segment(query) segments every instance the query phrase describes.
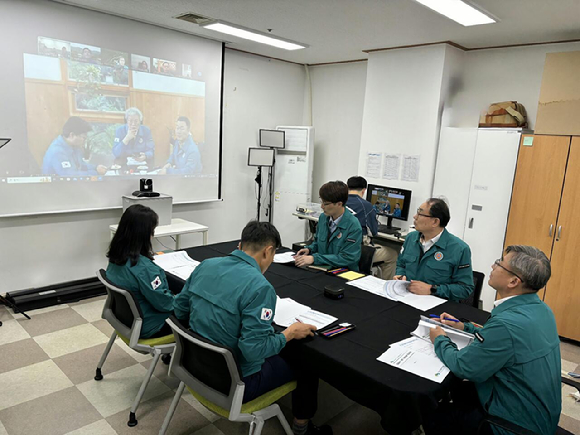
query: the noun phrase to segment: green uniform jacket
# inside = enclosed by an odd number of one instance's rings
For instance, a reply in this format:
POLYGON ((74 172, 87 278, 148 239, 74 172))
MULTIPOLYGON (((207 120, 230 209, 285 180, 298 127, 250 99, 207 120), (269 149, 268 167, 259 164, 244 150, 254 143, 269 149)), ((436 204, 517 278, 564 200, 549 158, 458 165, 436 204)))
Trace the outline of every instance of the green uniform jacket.
POLYGON ((148 258, 144 256, 140 256, 136 265, 132 267, 129 259, 125 265, 121 266, 109 262, 106 272, 107 278, 116 285, 131 292, 138 304, 143 314, 143 321, 140 338, 149 338, 161 329, 173 310, 174 297, 169 289, 165 273, 161 268, 148 258))
MULTIPOLYGON (((476 328, 473 324, 465 323, 465 331, 473 333, 477 331, 484 341, 476 340, 468 346, 459 351, 447 337, 441 336, 437 337, 434 344, 436 353, 441 360, 456 376, 474 382, 482 405, 491 414, 513 422, 538 434, 554 434, 560 417, 561 407, 561 368, 560 345, 554 315, 548 306, 535 293, 516 296, 502 303, 492 310, 490 318, 482 328, 476 328)), ((511 433, 494 428, 494 433, 507 435, 511 433)))
POLYGON ((279 353, 286 343, 285 335, 275 332, 272 326, 276 302, 275 290, 262 274, 256 260, 239 249, 226 257, 207 259, 196 268, 175 300, 175 314, 180 319, 189 319, 189 327, 197 333, 214 342, 231 348, 238 358, 243 378, 260 371, 265 359, 279 353))
POLYGON ((345 267, 354 271, 358 271, 358 264, 361 256, 362 234, 362 228, 359 221, 346 207, 345 211, 334 233, 330 234, 329 225, 329 217, 324 214, 320 215, 315 236, 314 241, 311 245, 307 246, 314 258, 314 265, 329 265, 333 267, 345 267))
POLYGON ((405 275, 409 281, 415 280, 438 286, 435 295, 444 298, 455 301, 467 299, 474 289, 470 247, 465 242, 444 229, 439 240, 423 255, 422 246, 420 240, 421 232, 412 232, 408 234, 397 260, 396 275, 405 275))

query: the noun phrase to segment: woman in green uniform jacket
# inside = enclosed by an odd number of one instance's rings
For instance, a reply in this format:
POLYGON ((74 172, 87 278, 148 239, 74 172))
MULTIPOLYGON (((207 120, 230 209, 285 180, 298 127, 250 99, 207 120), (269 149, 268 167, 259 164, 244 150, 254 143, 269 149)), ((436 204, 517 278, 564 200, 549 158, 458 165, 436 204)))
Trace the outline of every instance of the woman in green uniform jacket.
POLYGON ((141 332, 141 338, 161 337, 172 333, 170 327, 164 322, 173 311, 174 297, 169 289, 165 273, 162 269, 153 262, 151 240, 158 222, 158 216, 153 210, 140 204, 136 204, 129 207, 124 213, 120 221, 116 232, 111 242, 108 254, 109 262, 106 272, 107 278, 113 283, 121 288, 130 291, 136 300, 143 314, 143 322, 141 332))

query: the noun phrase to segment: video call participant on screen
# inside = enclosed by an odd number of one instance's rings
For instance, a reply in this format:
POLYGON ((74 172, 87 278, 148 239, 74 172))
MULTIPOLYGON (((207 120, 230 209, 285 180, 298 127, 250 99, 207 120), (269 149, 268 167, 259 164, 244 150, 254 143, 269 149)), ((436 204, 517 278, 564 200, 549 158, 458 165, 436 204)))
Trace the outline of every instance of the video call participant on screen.
POLYGON ((354 271, 358 271, 358 265, 361 255, 362 229, 358 219, 345 207, 348 199, 348 188, 346 184, 340 181, 331 181, 320 187, 319 192, 323 213, 320 215, 313 243, 297 252, 295 259, 296 266, 301 267, 312 265, 322 265, 337 268, 344 267, 354 271))
MULTIPOLYGON (((560 344, 555 319, 551 310, 538 296, 538 291, 546 286, 551 274, 551 263, 542 251, 533 246, 507 246, 503 256, 492 265, 489 281, 489 285, 497 291, 498 298, 495 302, 490 318, 482 328, 470 323, 449 321, 456 318, 444 312, 439 319, 445 325, 476 334, 476 339, 468 346, 460 350, 449 339, 440 327, 431 330, 430 334, 437 356, 458 378, 470 381, 460 383, 462 387, 452 391, 453 404, 445 402, 423 423, 427 434, 475 433, 485 414, 484 409, 490 414, 507 420, 538 434, 555 434, 560 416, 561 408, 561 367, 560 344)), ((505 434, 512 433, 492 426, 493 432, 486 423, 484 434, 505 434)))
MULTIPOLYGON (((395 217, 400 218, 402 210, 401 211, 400 205, 401 204, 397 203, 395 204, 395 208, 393 212, 393 217, 395 217)), ((389 208, 390 210, 390 207, 389 208)))
POLYGON ((411 281, 407 289, 413 293, 420 295, 434 295, 447 299, 457 301, 466 299, 474 290, 470 248, 465 242, 448 232, 445 228, 450 219, 449 208, 443 200, 438 198, 430 198, 418 208, 414 220, 416 231, 408 233, 398 258, 395 279, 411 281))
POLYGON ((147 162, 152 165, 155 146, 150 129, 142 124, 143 120, 143 115, 141 111, 135 107, 131 107, 125 111, 125 118, 126 124, 117 128, 114 141, 113 150, 113 154, 119 161, 123 165, 127 164, 127 158, 131 157, 138 162, 147 162))
POLYGON ((293 429, 295 434, 333 434, 329 426, 317 428, 309 422, 316 412, 317 404, 318 378, 292 369, 280 354, 288 341, 312 336, 315 326, 297 322, 280 333, 276 333, 272 325, 276 306, 276 292, 263 275, 272 263, 276 250, 281 244, 280 235, 271 223, 250 221, 243 230, 239 248, 226 257, 207 259, 196 268, 175 300, 175 315, 182 320, 188 320, 190 329, 214 342, 231 348, 240 363, 242 380, 245 384, 243 404, 296 378, 298 385, 292 396, 294 420, 293 429))
POLYGON ((179 116, 176 122, 175 133, 175 138, 172 143, 172 151, 167 162, 160 170, 158 174, 196 174, 202 172, 201 156, 199 150, 190 133, 191 122, 186 116, 179 116))
POLYGON ((92 130, 91 124, 79 117, 74 116, 69 118, 63 127, 62 135, 58 136, 49 146, 43 158, 42 173, 63 176, 77 176, 102 175, 106 173, 107 169, 105 166, 101 165, 96 166, 88 163, 83 159, 84 153, 84 148, 87 138, 87 133, 92 130))
POLYGON ((109 262, 106 272, 107 278, 116 285, 131 292, 138 304, 143 314, 143 321, 141 333, 141 338, 161 337, 172 333, 171 328, 164 322, 173 311, 174 297, 170 291, 164 270, 154 263, 151 241, 158 222, 158 216, 151 208, 137 204, 131 206, 123 213, 116 232, 110 244, 108 254, 109 262))
POLYGON ((362 228, 362 240, 364 245, 375 247, 375 253, 373 257, 373 262, 385 262, 380 266, 383 279, 391 279, 395 272, 396 262, 398 255, 398 250, 378 244, 373 244, 371 237, 376 236, 378 231, 378 224, 377 215, 375 210, 371 203, 365 200, 365 196, 367 187, 367 182, 362 176, 355 176, 348 179, 347 184, 349 191, 348 199, 346 205, 349 209, 353 211, 362 228))

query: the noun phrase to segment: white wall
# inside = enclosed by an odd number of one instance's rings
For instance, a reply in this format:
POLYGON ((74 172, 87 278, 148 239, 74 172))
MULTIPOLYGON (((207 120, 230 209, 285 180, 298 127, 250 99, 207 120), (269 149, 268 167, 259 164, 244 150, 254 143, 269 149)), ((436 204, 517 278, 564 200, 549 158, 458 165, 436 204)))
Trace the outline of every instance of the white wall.
MULTIPOLYGON (((254 217, 256 202, 254 192, 255 169, 247 167, 247 147, 256 146, 258 128, 280 125, 299 125, 303 118, 305 73, 302 66, 226 50, 225 63, 222 166, 222 202, 175 206, 173 215, 209 226, 209 243, 238 238, 245 223, 254 217)), ((121 214, 119 210, 19 218, 0 218, 0 262, 2 269, 0 284, 0 292, 40 286, 94 276, 96 269, 107 266, 105 256, 109 239, 109 225, 117 223, 121 214)), ((184 246, 201 244, 201 235, 188 235, 183 238, 184 246)), ((175 246, 169 238, 162 241, 169 247, 175 246)))
POLYGON ((450 126, 459 127, 477 127, 480 113, 486 110, 491 103, 502 101, 515 100, 524 105, 528 114, 529 126, 532 130, 535 124, 542 77, 546 53, 572 51, 580 51, 580 42, 556 44, 465 52, 464 63, 463 83, 461 89, 447 106, 446 110, 452 110, 450 126))
POLYGON ((408 222, 397 221, 396 225, 406 229, 412 222, 413 211, 431 194, 441 113, 441 103, 443 83, 446 46, 442 45, 374 53, 369 56, 367 75, 361 146, 359 157, 359 171, 370 183, 412 190, 412 198, 408 222), (367 152, 376 152, 405 155, 420 155, 420 170, 418 182, 414 182, 366 177, 367 152))
POLYGON ((312 195, 313 201, 318 201, 318 191, 321 185, 332 180, 341 180, 345 182, 350 177, 358 174, 358 166, 367 68, 367 62, 352 63, 311 67, 310 72, 312 87, 312 119, 315 131, 313 190, 312 195))

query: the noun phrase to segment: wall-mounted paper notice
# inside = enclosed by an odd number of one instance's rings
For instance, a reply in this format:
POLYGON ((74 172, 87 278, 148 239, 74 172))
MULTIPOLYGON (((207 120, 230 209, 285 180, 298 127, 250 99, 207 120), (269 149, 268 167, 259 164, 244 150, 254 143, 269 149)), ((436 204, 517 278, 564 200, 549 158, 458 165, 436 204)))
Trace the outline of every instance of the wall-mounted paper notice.
POLYGON ((382 178, 392 180, 398 180, 399 178, 400 159, 400 155, 386 154, 384 156, 384 162, 382 178))
POLYGON ((372 178, 380 178, 381 161, 382 157, 382 153, 378 153, 368 152, 367 155, 367 161, 366 176, 372 178))
POLYGON ((405 155, 403 158, 403 166, 401 180, 405 181, 409 181, 418 182, 419 175, 420 161, 420 155, 410 156, 405 155))

